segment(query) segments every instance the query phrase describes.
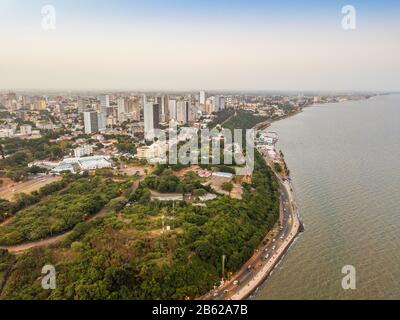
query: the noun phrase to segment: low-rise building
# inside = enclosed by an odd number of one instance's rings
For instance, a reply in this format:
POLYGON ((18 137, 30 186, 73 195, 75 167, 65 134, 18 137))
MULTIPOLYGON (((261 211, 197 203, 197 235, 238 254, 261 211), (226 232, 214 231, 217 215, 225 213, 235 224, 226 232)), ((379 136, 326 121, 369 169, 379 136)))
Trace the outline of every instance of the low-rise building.
POLYGON ((84 145, 75 149, 74 150, 74 154, 75 158, 79 158, 93 154, 93 147, 90 145, 84 145))
POLYGON ((20 127, 20 131, 21 135, 31 135, 32 133, 32 126, 30 125, 21 125, 20 127))

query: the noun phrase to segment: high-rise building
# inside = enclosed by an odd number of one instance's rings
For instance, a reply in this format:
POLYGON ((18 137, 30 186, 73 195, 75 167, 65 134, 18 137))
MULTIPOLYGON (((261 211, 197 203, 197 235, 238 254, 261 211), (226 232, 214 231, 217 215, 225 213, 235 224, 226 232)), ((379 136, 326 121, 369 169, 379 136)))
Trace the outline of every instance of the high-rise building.
POLYGON ((104 112, 99 112, 97 116, 98 116, 98 131, 104 131, 106 128, 106 114, 102 113, 104 112))
POLYGON ((219 105, 219 111, 221 111, 225 109, 226 101, 225 102, 225 97, 220 97, 219 100, 220 98, 219 105))
POLYGON ((189 101, 178 101, 177 106, 177 118, 176 120, 182 125, 187 124, 189 121, 189 115, 190 109, 189 111, 190 105, 189 101))
POLYGON ((144 128, 145 138, 148 142, 154 139, 154 129, 158 129, 160 126, 160 106, 159 104, 154 102, 156 100, 152 100, 148 101, 145 95, 144 98, 144 128))
POLYGON ((169 100, 168 105, 169 116, 169 120, 177 120, 177 101, 175 100, 169 100))
POLYGON ((105 130, 106 126, 106 122, 104 113, 101 112, 99 113, 95 111, 86 111, 88 112, 84 112, 84 120, 85 132, 86 134, 90 134, 97 133, 97 132, 105 130))
POLYGON ((84 112, 84 119, 85 133, 88 134, 92 134, 98 132, 98 113, 95 111, 86 111, 88 112, 84 112))
POLYGON ((118 112, 118 116, 124 113, 126 113, 125 104, 125 99, 121 97, 122 98, 119 98, 117 102, 118 112))
POLYGON ((204 91, 200 91, 199 103, 204 106, 206 102, 206 92, 204 91))
POLYGON ((107 95, 101 95, 97 97, 100 102, 100 112, 107 114, 107 110, 110 106, 109 100, 109 96, 107 95))
POLYGON ((164 96, 161 98, 160 105, 160 112, 161 122, 167 122, 169 119, 169 98, 168 96, 164 96))
POLYGON ((209 110, 206 110, 210 113, 217 112, 221 111, 225 109, 225 98, 217 95, 218 96, 214 96, 208 99, 209 103, 209 105, 207 106, 209 110))

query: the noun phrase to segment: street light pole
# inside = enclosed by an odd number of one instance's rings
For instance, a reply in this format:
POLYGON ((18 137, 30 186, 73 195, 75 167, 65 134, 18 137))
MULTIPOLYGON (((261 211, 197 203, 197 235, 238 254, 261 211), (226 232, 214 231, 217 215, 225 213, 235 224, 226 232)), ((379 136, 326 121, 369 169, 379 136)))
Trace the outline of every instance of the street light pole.
POLYGON ((222 258, 222 278, 224 281, 225 277, 225 265, 226 255, 223 255, 222 258))

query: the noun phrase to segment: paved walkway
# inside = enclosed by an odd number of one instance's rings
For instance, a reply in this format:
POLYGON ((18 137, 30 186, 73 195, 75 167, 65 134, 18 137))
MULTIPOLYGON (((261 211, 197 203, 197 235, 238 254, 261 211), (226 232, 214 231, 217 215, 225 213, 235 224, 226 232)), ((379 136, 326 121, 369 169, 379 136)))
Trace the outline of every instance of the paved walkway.
POLYGON ((294 222, 290 232, 275 253, 269 260, 253 277, 244 287, 239 289, 231 298, 233 300, 243 300, 250 296, 262 283, 275 267, 292 243, 300 231, 300 221, 293 201, 293 197, 290 186, 288 182, 284 182, 283 184, 287 191, 289 196, 291 207, 292 205, 292 217, 294 222))

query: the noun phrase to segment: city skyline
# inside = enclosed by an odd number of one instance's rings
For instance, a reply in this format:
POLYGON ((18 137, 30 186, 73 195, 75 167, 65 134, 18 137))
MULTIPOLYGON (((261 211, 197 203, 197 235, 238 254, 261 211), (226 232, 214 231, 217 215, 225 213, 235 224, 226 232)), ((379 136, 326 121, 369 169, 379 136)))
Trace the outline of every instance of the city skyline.
POLYGON ((400 75, 398 32, 400 23, 396 19, 400 10, 400 5, 394 1, 382 1, 378 5, 353 0, 351 4, 356 8, 356 30, 342 30, 341 23, 343 18, 342 7, 348 3, 333 1, 322 4, 312 1, 299 4, 293 1, 285 1, 273 4, 260 1, 221 1, 216 4, 209 1, 188 4, 182 1, 156 1, 152 2, 124 1, 88 1, 84 3, 52 1, 33 1, 28 4, 18 1, 0 1, 0 38, 6 45, 0 54, 0 88, 15 90, 139 90, 143 91, 160 90, 172 90, 187 91, 201 88, 205 90, 284 91, 399 91, 400 75), (41 25, 43 17, 41 10, 44 5, 53 5, 56 11, 56 30, 43 30, 41 25))

